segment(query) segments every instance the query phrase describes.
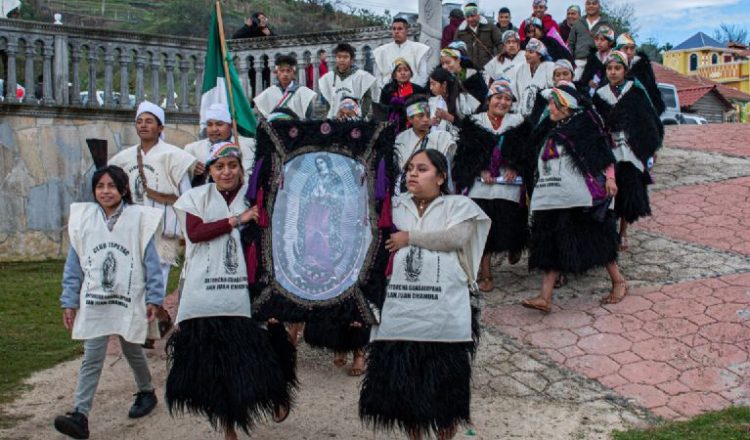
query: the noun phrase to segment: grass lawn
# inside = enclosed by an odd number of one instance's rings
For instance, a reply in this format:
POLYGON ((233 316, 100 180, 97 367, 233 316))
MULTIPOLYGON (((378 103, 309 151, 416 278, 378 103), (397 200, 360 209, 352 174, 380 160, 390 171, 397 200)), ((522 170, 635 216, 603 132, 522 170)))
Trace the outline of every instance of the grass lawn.
MULTIPOLYGON (((62 315, 59 303, 61 288, 63 261, 42 261, 44 262, 0 263, 0 336, 0 405, 12 400, 19 391, 23 380, 36 371, 51 367, 60 362, 74 358, 82 354, 82 343, 72 340, 62 324, 62 315)), ((173 291, 177 284, 178 269, 174 268, 170 276, 169 292, 173 291)), ((9 423, 0 409, 0 425, 9 423)))
POLYGON ((613 432, 613 440, 746 440, 750 439, 750 407, 732 407, 722 411, 704 414, 686 422, 674 422, 650 429, 642 430, 633 430, 625 432, 613 432))

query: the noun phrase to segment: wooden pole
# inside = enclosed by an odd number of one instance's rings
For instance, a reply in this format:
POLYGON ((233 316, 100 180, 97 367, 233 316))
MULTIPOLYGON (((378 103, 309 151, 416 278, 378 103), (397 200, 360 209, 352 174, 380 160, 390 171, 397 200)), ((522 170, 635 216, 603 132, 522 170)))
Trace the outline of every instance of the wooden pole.
POLYGON ((220 2, 219 0, 216 0, 216 12, 219 30, 221 48, 225 78, 228 94, 229 105, 232 118, 232 129, 235 143, 239 144, 239 135, 237 127, 236 114, 230 72, 229 73, 228 60, 226 46, 220 2))

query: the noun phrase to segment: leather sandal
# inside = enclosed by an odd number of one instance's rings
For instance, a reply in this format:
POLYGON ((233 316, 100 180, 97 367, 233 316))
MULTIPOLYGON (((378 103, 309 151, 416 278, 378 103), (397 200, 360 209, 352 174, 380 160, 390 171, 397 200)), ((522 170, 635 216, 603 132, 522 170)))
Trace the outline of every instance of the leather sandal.
POLYGON ((629 291, 629 286, 626 280, 622 280, 614 283, 611 291, 608 297, 607 297, 602 300, 602 304, 616 304, 620 302, 628 295, 629 291))
POLYGON ((560 273, 556 279, 554 284, 554 288, 558 289, 564 287, 568 282, 568 277, 564 273, 560 273))
POLYGON ((522 307, 538 310, 544 313, 550 313, 551 309, 551 304, 545 301, 539 297, 534 297, 536 298, 524 299, 521 303, 522 307))
POLYGON ((342 367, 348 363, 347 357, 348 357, 346 352, 336 352, 334 356, 333 364, 337 367, 342 367))
POLYGON ((283 405, 277 404, 274 406, 274 410, 273 421, 276 423, 281 423, 286 420, 290 412, 289 408, 283 405))
POLYGON ((495 289, 494 288, 493 278, 491 276, 489 277, 483 277, 478 280, 478 282, 479 290, 483 292, 491 292, 495 289))

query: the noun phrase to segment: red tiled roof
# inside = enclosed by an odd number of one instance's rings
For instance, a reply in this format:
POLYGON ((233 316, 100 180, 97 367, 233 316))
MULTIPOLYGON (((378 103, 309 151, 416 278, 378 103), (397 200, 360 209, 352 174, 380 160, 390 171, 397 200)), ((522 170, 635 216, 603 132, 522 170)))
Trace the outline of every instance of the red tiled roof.
POLYGON ((715 89, 715 86, 708 86, 701 86, 692 88, 678 89, 678 93, 681 107, 688 107, 694 104, 702 98, 708 93, 715 89))
POLYGON ((712 88, 716 88, 717 93, 725 100, 729 100, 750 101, 750 95, 743 92, 705 78, 697 76, 687 76, 665 66, 654 62, 652 65, 657 82, 662 83, 673 84, 677 89, 681 105, 686 107, 695 103, 709 91, 705 90, 699 97, 695 97, 699 90, 703 90, 707 87, 712 88), (683 93, 689 90, 691 92, 683 98, 683 93))

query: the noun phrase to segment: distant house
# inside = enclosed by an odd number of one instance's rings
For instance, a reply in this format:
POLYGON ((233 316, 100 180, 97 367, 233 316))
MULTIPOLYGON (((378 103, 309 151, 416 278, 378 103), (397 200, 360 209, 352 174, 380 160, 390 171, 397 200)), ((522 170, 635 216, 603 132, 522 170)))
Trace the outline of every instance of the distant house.
POLYGON ((676 87, 682 112, 698 114, 710 122, 724 122, 728 120, 740 120, 750 102, 750 95, 704 78, 697 76, 687 76, 660 64, 652 63, 657 82, 671 84, 676 87))
POLYGON ((684 75, 696 75, 745 93, 750 93, 750 53, 745 46, 735 43, 724 44, 718 41, 702 32, 699 32, 678 45, 671 50, 664 53, 663 60, 664 65, 684 75))

